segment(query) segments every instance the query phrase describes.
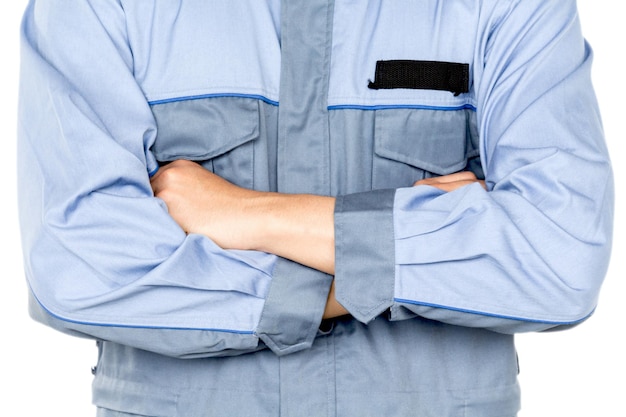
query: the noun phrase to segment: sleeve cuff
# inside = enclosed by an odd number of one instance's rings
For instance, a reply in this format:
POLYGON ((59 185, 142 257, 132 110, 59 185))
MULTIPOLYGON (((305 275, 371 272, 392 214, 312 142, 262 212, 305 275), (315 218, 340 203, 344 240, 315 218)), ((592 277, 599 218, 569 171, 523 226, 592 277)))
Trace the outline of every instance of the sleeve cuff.
POLYGON ((278 258, 275 268, 270 288, 256 333, 259 338, 276 354, 283 355, 309 348, 316 336, 321 322, 332 280, 331 276, 283 258, 278 258))
POLYGON ((335 209, 335 292, 336 300, 358 320, 365 323, 369 322, 392 306, 394 293, 395 271, 395 255, 393 210, 395 190, 389 189, 341 196, 337 198, 335 209))

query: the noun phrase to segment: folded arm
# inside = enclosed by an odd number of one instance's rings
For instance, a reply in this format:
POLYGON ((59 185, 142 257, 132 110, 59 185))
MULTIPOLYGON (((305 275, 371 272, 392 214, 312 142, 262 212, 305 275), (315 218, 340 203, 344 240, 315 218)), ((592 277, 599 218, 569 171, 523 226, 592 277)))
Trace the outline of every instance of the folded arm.
MULTIPOLYGON (((335 198, 304 194, 284 194, 249 190, 236 186, 208 171, 194 162, 178 160, 161 168, 152 178, 151 182, 155 195, 164 200, 172 217, 187 233, 198 233, 210 238, 224 249, 256 250, 274 254, 332 275, 335 267, 334 213, 335 198)), ((419 181, 414 185, 427 185, 449 191, 480 181, 471 172, 463 172, 445 176, 435 177, 419 181)), ((329 318, 349 313, 334 298, 334 285, 330 293, 324 317, 329 318)))

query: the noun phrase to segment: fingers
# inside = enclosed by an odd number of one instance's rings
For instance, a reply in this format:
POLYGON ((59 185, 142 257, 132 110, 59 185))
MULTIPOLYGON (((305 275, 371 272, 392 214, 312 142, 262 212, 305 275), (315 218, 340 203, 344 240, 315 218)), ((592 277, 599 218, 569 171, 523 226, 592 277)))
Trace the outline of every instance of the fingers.
MULTIPOLYGON (((450 192, 465 186, 470 185, 476 183, 481 183, 481 181, 456 181, 452 182, 447 182, 435 184, 428 184, 441 190, 446 192, 450 192)), ((484 184, 483 187, 484 189, 484 184)))
POLYGON ((414 186, 426 185, 432 186, 447 192, 453 191, 464 186, 479 183, 486 190, 486 185, 484 180, 478 180, 475 175, 475 174, 469 171, 464 171, 442 176, 428 178, 420 180, 414 183, 414 186))
POLYGON ((461 181, 461 182, 465 181, 474 182, 478 181, 474 173, 470 171, 463 171, 455 173, 441 176, 426 178, 418 181, 413 185, 428 185, 450 183, 457 182, 461 181))

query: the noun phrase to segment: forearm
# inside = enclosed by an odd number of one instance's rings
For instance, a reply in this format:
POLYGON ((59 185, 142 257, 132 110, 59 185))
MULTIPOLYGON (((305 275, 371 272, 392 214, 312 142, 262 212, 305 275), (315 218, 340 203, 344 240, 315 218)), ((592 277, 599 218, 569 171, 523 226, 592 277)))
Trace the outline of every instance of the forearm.
MULTIPOLYGON (((268 193, 258 197, 251 216, 255 218, 258 229, 254 240, 257 244, 255 249, 275 254, 332 275, 334 274, 335 253, 334 240, 334 198, 309 195, 292 195, 268 193)), ((348 314, 347 310, 335 300, 334 283, 331 288, 323 318, 330 318, 348 314)))
POLYGON ((331 197, 325 197, 309 195, 293 195, 273 193, 263 193, 247 208, 250 212, 250 218, 254 218, 255 230, 251 230, 252 236, 250 240, 254 249, 275 254, 332 275, 334 274, 334 219, 333 215, 335 199, 331 197))

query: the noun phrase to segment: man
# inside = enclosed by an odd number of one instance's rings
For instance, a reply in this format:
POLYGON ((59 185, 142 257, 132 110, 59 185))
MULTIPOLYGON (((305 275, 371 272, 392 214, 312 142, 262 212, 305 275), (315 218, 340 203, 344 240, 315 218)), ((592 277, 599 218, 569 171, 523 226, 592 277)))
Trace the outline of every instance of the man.
POLYGON ((192 416, 515 416, 520 406, 514 333, 572 327, 592 314, 609 259, 613 201, 612 175, 590 79, 591 52, 581 34, 574 1, 329 1, 80 1, 68 3, 31 1, 24 18, 19 148, 21 224, 33 317, 64 332, 96 339, 100 348, 93 388, 99 415, 192 416))

